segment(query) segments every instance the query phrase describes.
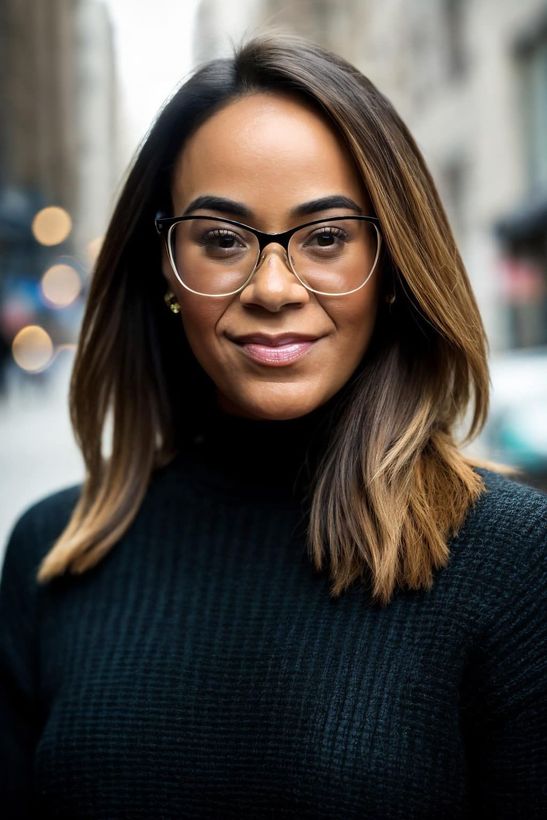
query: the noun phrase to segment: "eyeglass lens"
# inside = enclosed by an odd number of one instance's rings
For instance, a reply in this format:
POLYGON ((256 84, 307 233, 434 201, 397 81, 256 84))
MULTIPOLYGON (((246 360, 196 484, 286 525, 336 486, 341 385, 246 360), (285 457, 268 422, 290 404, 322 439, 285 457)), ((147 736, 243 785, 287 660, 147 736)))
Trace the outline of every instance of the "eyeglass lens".
MULTIPOLYGON (((251 275, 260 257, 259 243, 256 236, 243 228, 203 217, 176 223, 169 231, 170 252, 179 277, 189 289, 205 295, 229 294, 242 286, 251 275)), ((293 234, 288 245, 289 261, 293 271, 310 289, 335 295, 356 289, 365 282, 376 259, 378 244, 378 231, 372 222, 340 218, 336 220, 304 227, 293 234)))

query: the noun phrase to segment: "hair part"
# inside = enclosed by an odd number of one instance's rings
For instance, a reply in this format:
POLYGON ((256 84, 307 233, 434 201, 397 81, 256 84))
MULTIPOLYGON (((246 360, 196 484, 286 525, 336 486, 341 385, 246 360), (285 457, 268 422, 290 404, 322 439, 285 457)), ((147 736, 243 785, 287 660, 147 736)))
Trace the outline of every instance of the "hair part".
POLYGON ((396 302, 388 308, 382 299, 370 345, 340 407, 331 442, 319 466, 311 492, 308 538, 309 556, 318 570, 328 569, 335 598, 359 578, 369 585, 373 601, 386 606, 398 588, 427 589, 449 558, 448 541, 459 531, 467 514, 486 487, 474 467, 485 466, 508 474, 518 470, 463 455, 453 433, 471 408, 470 428, 462 444, 477 436, 486 421, 489 400, 488 345, 479 310, 436 188, 416 143, 389 101, 356 68, 320 47, 292 36, 261 36, 239 47, 232 59, 213 60, 199 69, 164 106, 132 165, 111 219, 91 284, 70 385, 70 416, 87 472, 79 498, 68 523, 40 565, 37 578, 43 583, 65 572, 82 573, 94 566, 117 542, 135 519, 155 469, 169 462, 213 395, 213 385, 193 357, 180 323, 165 322, 160 248, 153 224, 157 210, 171 210, 171 178, 177 156, 191 134, 210 116, 234 99, 255 92, 293 93, 326 116, 350 151, 382 230, 382 289, 396 292, 396 302), (111 453, 102 454, 107 420, 112 419, 111 453))

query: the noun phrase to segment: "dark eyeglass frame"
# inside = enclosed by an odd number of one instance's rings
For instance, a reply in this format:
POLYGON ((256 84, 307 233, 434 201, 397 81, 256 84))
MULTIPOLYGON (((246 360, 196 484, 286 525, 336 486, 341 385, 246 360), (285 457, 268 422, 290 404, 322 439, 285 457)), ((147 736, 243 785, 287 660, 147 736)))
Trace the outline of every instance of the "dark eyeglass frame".
POLYGON ((215 298, 220 298, 237 294, 246 288, 259 266, 264 248, 271 243, 279 244, 284 250, 289 264, 289 268, 299 281, 308 291, 327 296, 341 296, 350 294, 362 288, 366 283, 376 267, 381 250, 382 236, 379 229, 380 221, 377 217, 362 215, 336 216, 319 219, 300 224, 280 233, 266 233, 241 222, 221 217, 202 215, 190 215, 171 217, 163 217, 160 212, 156 216, 154 222, 157 233, 164 238, 172 266, 175 268, 169 245, 169 239, 170 229, 181 222, 199 219, 222 223, 245 229, 256 237, 259 243, 259 251, 256 262, 251 272, 243 284, 235 290, 228 293, 218 294, 207 294, 191 289, 180 279, 180 275, 175 271, 177 278, 183 287, 195 294, 215 298), (378 245, 375 259, 370 272, 364 282, 354 289, 341 293, 332 293, 315 290, 305 283, 294 269, 291 263, 288 249, 289 241, 295 233, 304 228, 327 222, 335 222, 341 220, 350 220, 371 222, 375 226, 378 238, 378 245))

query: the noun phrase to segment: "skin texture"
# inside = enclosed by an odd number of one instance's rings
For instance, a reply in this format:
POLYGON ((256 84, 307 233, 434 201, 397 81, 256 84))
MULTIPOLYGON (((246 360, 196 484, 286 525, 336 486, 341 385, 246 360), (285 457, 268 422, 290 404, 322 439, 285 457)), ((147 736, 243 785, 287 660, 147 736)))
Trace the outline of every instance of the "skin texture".
MULTIPOLYGON (((247 287, 236 295, 215 299, 193 294, 182 288, 171 269, 164 249, 162 271, 181 306, 180 318, 193 353, 216 386, 219 406, 228 413, 256 419, 288 419, 303 416, 326 402, 348 381, 367 349, 376 317, 380 271, 377 267, 367 284, 354 294, 338 297, 316 295, 306 290, 286 265, 283 248, 272 243, 266 250, 267 255, 247 287), (284 367, 268 367, 250 360, 230 338, 256 332, 275 334, 291 332, 321 336, 304 357, 284 367)), ((247 219, 204 208, 191 213, 232 218, 268 232, 279 232, 314 219, 355 214, 353 210, 338 207, 295 218, 289 212, 301 203, 331 195, 343 195, 355 201, 366 215, 371 213, 360 178, 344 146, 326 121, 298 100, 286 95, 257 93, 235 100, 210 117, 189 139, 178 156, 172 182, 173 214, 180 215, 197 196, 212 195, 242 202, 251 211, 247 219)))

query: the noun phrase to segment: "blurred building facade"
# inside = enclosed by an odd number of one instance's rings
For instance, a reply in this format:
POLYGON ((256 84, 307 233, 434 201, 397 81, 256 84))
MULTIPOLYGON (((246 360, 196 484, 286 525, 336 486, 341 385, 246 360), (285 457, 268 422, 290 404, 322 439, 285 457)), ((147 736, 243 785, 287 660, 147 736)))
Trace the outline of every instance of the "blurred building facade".
POLYGON ((56 344, 71 341, 79 324, 78 299, 68 307, 45 300, 40 284, 44 271, 57 263, 72 267, 84 288, 90 261, 87 245, 104 231, 111 207, 112 190, 120 172, 116 136, 117 88, 112 30, 106 8, 97 0, 48 0, 47 4, 24 0, 3 0, 0 6, 0 232, 0 331, 5 358, 16 333, 27 324, 43 325, 56 344), (66 232, 40 239, 33 228, 34 217, 43 209, 53 206, 62 209, 61 215, 69 224, 66 232))
POLYGON ((98 0, 49 0, 47 4, 23 0, 4 0, 0 6, 0 109, 2 116, 0 147, 0 180, 2 187, 13 186, 47 204, 59 204, 75 215, 75 224, 88 223, 91 236, 105 227, 105 210, 109 207, 112 188, 120 170, 116 139, 117 88, 112 30, 107 10, 98 0))
POLYGON ((105 5, 97 0, 0 0, 0 389, 1 466, 3 475, 9 476, 0 501, 0 552, 16 515, 33 500, 82 477, 83 465, 70 428, 67 397, 74 343, 79 329, 87 282, 98 242, 111 214, 115 184, 120 177, 118 86, 111 21, 105 5))

